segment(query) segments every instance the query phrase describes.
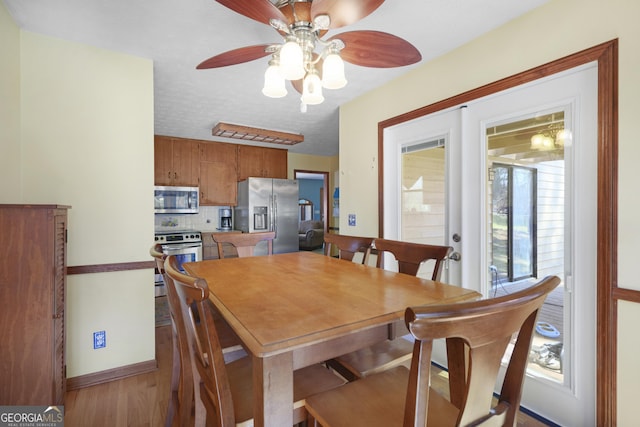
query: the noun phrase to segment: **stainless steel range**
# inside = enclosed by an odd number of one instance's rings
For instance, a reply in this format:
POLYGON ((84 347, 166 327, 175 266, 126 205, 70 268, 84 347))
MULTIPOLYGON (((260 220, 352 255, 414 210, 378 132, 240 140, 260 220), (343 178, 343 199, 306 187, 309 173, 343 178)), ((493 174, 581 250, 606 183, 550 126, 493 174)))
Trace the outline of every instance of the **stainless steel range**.
MULTIPOLYGON (((175 255, 182 270, 182 263, 200 261, 203 259, 203 249, 201 232, 189 230, 172 230, 170 231, 156 231, 155 236, 155 242, 161 244, 163 253, 169 255, 175 255)), ((161 275, 157 274, 155 280, 155 292, 156 296, 161 296, 166 295, 166 289, 161 275)))

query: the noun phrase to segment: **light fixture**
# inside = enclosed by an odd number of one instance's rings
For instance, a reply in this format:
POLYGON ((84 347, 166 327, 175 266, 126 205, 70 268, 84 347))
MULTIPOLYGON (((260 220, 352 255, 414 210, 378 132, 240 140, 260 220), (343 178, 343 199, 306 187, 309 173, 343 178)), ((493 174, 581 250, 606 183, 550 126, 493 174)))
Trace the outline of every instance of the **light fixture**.
POLYGON ((212 135, 220 137, 245 140, 259 142, 287 145, 294 145, 304 141, 304 136, 299 134, 247 126, 220 122, 212 128, 212 135))
POLYGON ((275 58, 270 61, 264 77, 265 77, 264 86, 262 90, 263 94, 269 97, 276 98, 284 97, 287 93, 285 86, 285 81, 278 66, 278 60, 275 58))
POLYGON ((543 130, 535 134, 531 138, 531 149, 542 151, 546 151, 571 145, 572 141, 572 134, 570 130, 564 128, 561 124, 553 123, 543 130))
POLYGON ((344 72, 344 63, 338 52, 330 52, 323 61, 323 77, 322 82, 324 88, 331 89, 339 89, 345 86, 347 83, 344 72))
POLYGON ((339 89, 345 86, 347 82, 344 72, 344 63, 339 53, 345 46, 341 40, 333 38, 327 41, 322 40, 321 36, 330 27, 330 19, 328 15, 318 15, 310 22, 298 17, 295 11, 296 2, 289 2, 293 8, 293 23, 289 25, 277 19, 271 19, 269 24, 286 36, 282 44, 269 46, 267 51, 273 54, 265 74, 265 83, 262 93, 267 96, 276 98, 286 95, 286 88, 283 95, 283 83, 276 76, 294 82, 294 86, 302 91, 301 102, 301 111, 306 111, 306 105, 316 105, 322 103, 324 99, 321 88, 332 89, 339 89))
POLYGON ((308 105, 316 105, 321 103, 324 101, 324 97, 322 93, 322 82, 316 70, 312 69, 305 77, 303 83, 303 91, 301 99, 302 103, 308 105))
POLYGON ((298 80, 304 77, 305 73, 304 61, 303 60, 303 51, 295 36, 288 36, 286 42, 280 49, 280 56, 281 60, 280 65, 280 71, 283 77, 288 80, 298 80))

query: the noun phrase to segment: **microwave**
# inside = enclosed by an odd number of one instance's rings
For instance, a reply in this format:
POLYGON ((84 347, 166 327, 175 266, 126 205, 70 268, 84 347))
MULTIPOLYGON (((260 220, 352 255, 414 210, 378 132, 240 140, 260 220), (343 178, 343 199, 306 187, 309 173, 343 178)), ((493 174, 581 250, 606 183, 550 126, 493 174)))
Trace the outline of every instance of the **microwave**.
POLYGON ((191 214, 198 213, 199 209, 199 187, 160 186, 154 186, 154 209, 155 213, 184 213, 191 214))

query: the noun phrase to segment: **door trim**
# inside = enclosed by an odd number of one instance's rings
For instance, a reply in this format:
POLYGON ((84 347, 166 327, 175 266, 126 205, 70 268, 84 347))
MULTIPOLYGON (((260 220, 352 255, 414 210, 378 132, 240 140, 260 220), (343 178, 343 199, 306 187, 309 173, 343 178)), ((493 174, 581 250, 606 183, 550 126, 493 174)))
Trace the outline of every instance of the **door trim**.
POLYGON ((615 426, 617 422, 616 404, 617 340, 617 326, 616 296, 623 295, 617 289, 617 201, 618 181, 617 175, 618 157, 618 40, 615 39, 565 57, 446 99, 391 118, 378 123, 378 235, 384 237, 384 132, 386 128, 502 91, 594 61, 598 63, 598 210, 597 251, 599 255, 597 261, 597 323, 596 360, 599 367, 596 374, 596 424, 602 426, 615 426))

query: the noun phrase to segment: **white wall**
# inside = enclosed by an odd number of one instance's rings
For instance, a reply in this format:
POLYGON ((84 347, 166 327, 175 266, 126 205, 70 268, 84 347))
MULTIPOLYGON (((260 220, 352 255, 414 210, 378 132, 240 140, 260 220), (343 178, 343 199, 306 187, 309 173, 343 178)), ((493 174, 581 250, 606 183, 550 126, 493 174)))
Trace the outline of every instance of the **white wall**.
MULTIPOLYGON (((149 261, 148 251, 153 239, 153 64, 149 60, 116 53, 15 29, 5 38, 6 28, 15 28, 4 7, 0 6, 1 48, 8 47, 11 66, 3 66, 0 88, 3 99, 0 115, 0 124, 8 123, 11 128, 7 137, 1 134, 2 154, 0 164, 11 163, 11 168, 0 167, 0 182, 17 188, 18 193, 0 190, 0 203, 55 203, 69 205, 68 266, 149 261), (11 92, 8 98, 11 111, 6 112, 4 95, 11 92)), ((69 378, 155 359, 153 269, 69 276, 66 297, 67 374, 69 378), (93 351, 92 332, 106 330, 107 348, 93 351)))
MULTIPOLYGON (((637 140, 637 119, 640 115, 640 80, 637 73, 640 68, 640 26, 636 24, 640 11, 640 2, 629 0, 552 0, 539 8, 471 42, 408 73, 403 77, 363 96, 342 107, 340 113, 340 163, 341 209, 340 228, 347 229, 347 213, 358 213, 358 224, 345 234, 370 235, 377 233, 377 207, 378 199, 377 176, 377 122, 450 97, 613 39, 619 38, 619 231, 618 270, 619 286, 636 290, 640 289, 636 266, 636 247, 640 237, 640 223, 637 219, 640 203, 636 195, 639 176, 637 161, 640 156, 640 145, 637 140)), ((636 384, 640 383, 640 369, 635 356, 639 338, 626 336, 618 340, 618 425, 632 425, 637 422, 635 407, 623 403, 632 401, 636 384)), ((635 322, 640 312, 638 304, 625 304, 618 317, 620 325, 635 322)))

